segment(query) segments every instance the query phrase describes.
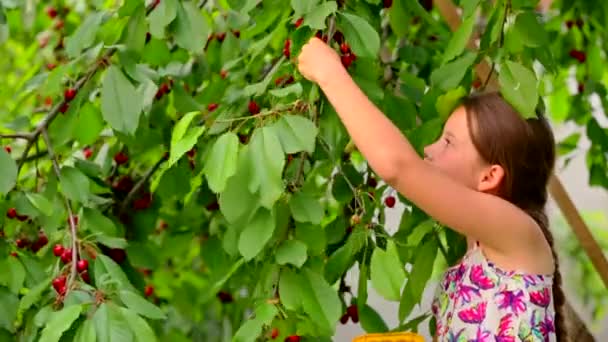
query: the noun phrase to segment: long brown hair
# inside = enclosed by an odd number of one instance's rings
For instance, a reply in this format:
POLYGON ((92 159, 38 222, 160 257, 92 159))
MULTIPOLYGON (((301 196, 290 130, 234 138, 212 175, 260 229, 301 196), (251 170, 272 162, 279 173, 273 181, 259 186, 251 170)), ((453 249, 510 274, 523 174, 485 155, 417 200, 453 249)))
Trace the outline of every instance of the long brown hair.
POLYGON ((498 195, 528 213, 539 225, 552 250, 555 266, 553 278, 553 295, 555 311, 555 328, 558 341, 568 341, 563 310, 565 298, 561 285, 562 281, 557 257, 545 207, 548 197, 547 186, 555 165, 555 140, 550 125, 542 113, 538 111, 535 118, 524 119, 497 91, 468 96, 463 102, 467 115, 470 135, 474 145, 482 158, 488 163, 501 165, 504 170, 504 177, 498 195))

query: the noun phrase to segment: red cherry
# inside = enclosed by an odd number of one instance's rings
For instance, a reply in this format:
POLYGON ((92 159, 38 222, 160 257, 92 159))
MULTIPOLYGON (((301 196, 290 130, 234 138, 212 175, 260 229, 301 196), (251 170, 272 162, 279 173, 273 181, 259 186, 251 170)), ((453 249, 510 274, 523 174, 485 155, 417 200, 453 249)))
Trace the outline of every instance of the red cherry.
POLYGON ((60 30, 64 27, 64 23, 65 24, 63 20, 59 19, 60 20, 57 20, 54 26, 55 29, 60 30))
POLYGON ((220 75, 222 79, 226 79, 227 75, 228 77, 228 72, 225 70, 221 70, 220 73, 220 75))
POLYGON ((390 8, 392 6, 393 2, 392 0, 383 0, 383 7, 386 8, 390 8))
POLYGON ((571 51, 570 49, 569 55, 573 58, 577 59, 580 63, 584 63, 586 60, 586 56, 585 52, 579 50, 573 49, 571 51))
POLYGON ((133 203, 133 208, 136 210, 144 210, 150 207, 152 200, 152 196, 150 193, 146 193, 140 198, 136 199, 133 203))
POLYGON ((65 90, 64 95, 65 100, 68 102, 72 100, 73 100, 77 93, 77 91, 73 88, 69 88, 65 90))
POLYGON ((63 263, 66 264, 70 263, 72 260, 72 249, 70 248, 68 248, 64 250, 60 258, 63 263))
POLYGON ((227 33, 224 32, 216 34, 216 38, 217 38, 219 42, 223 42, 226 36, 226 34, 227 33))
POLYGON ((278 328, 274 327, 271 331, 271 339, 276 339, 278 337, 279 333, 279 332, 278 328))
POLYGON ((259 113, 260 112, 260 108, 258 104, 254 101, 250 101, 248 105, 248 109, 250 113, 250 114, 255 115, 259 113))
POLYGON ((71 221, 69 217, 67 220, 67 222, 70 226, 73 223, 74 226, 77 226, 79 221, 79 217, 76 215, 72 215, 72 218, 71 221))
POLYGON ((217 109, 219 105, 216 103, 212 103, 208 104, 207 108, 209 112, 212 112, 217 109))
POLYGON ((90 276, 88 272, 88 270, 86 270, 80 274, 81 277, 84 282, 90 284, 91 280, 90 281, 90 276))
POLYGON ((292 335, 287 337, 286 336, 285 342, 299 342, 300 340, 300 336, 296 335, 292 335))
POLYGON ((45 105, 47 106, 51 106, 52 104, 52 98, 49 96, 47 96, 44 101, 45 105))
POLYGON ((585 84, 581 82, 579 82, 577 88, 577 89, 579 93, 583 93, 585 89, 585 84))
POLYGON ((89 159, 92 156, 93 152, 91 148, 88 147, 83 150, 83 154, 85 158, 85 159, 89 159))
POLYGON ((37 247, 39 249, 47 245, 48 243, 48 238, 44 232, 40 230, 37 241, 36 240, 35 244, 37 247))
POLYGON ((295 28, 299 28, 302 24, 304 20, 305 19, 301 17, 301 18, 298 19, 294 24, 295 28))
POLYGON ((146 285, 144 289, 144 293, 146 297, 149 297, 153 295, 154 291, 154 287, 151 285, 146 285))
POLYGON ((396 198, 393 196, 387 196, 384 201, 385 205, 389 208, 393 208, 396 203, 396 198))
POLYGON ((196 154, 196 148, 193 148, 186 152, 186 153, 189 158, 193 158, 196 154))
POLYGON ((370 176, 368 179, 367 184, 368 186, 372 188, 376 188, 378 184, 376 179, 375 178, 370 176))
POLYGON ((341 56, 341 61, 343 65, 345 68, 349 68, 352 63, 354 60, 352 56, 352 54, 346 54, 341 56))
POLYGON ((210 211, 217 211, 219 208, 219 204, 217 200, 211 203, 206 206, 206 209, 210 211))
POLYGON ((122 165, 128 162, 129 158, 124 152, 118 152, 113 158, 117 165, 122 165))
POLYGON ((358 323, 359 321, 358 309, 356 305, 354 304, 347 308, 347 313, 350 317, 354 323, 358 323))
POLYGON ((574 21, 572 20, 567 20, 565 23, 568 29, 571 29, 574 25, 574 21))
POLYGON ((350 47, 348 43, 344 42, 340 45, 340 50, 343 54, 347 54, 350 53, 350 47))
POLYGON ((128 193, 133 187, 134 183, 130 176, 126 175, 124 176, 123 176, 113 185, 113 189, 118 190, 116 191, 128 193))
POLYGON ((152 9, 154 9, 160 4, 161 0, 155 0, 153 4, 152 5, 152 9))
POLYGON ((23 239, 17 239, 15 242, 18 248, 22 249, 23 248, 27 247, 29 245, 29 241, 25 238, 23 239))
POLYGON ((29 219, 30 218, 26 215, 17 215, 17 219, 22 222, 23 222, 29 219))
POLYGON ((6 152, 10 154, 12 152, 12 148, 9 146, 5 146, 4 149, 6 152))
POLYGON ((126 257, 126 253, 124 250, 115 248, 116 249, 110 249, 107 254, 112 259, 117 263, 119 264, 123 262, 126 257))
POLYGON ((12 252, 9 254, 13 257, 18 257, 18 254, 16 252, 12 252))
POLYGON ((338 31, 336 31, 333 37, 333 40, 340 44, 342 44, 344 41, 344 36, 342 32, 338 31))
POLYGON ((217 296, 222 303, 229 303, 234 301, 233 296, 229 293, 225 291, 220 291, 217 295, 217 296))
POLYGON ((290 54, 291 40, 289 39, 288 38, 285 42, 283 50, 283 53, 286 58, 290 58, 290 54))
POLYGON ((348 321, 350 317, 348 313, 344 313, 341 317, 340 319, 340 323, 344 325, 347 324, 348 321))
POLYGON ((238 30, 234 30, 232 31, 233 35, 237 38, 240 38, 240 31, 238 30))
POLYGON ((60 294, 64 294, 65 292, 65 290, 67 279, 65 275, 62 275, 58 277, 54 279, 53 278, 52 284, 53 288, 60 294))
POLYGON ((146 32, 145 41, 146 44, 150 42, 148 41, 150 41, 152 37, 150 32, 146 32))
POLYGON ((472 83, 472 87, 476 89, 479 89, 482 85, 482 83, 480 79, 476 78, 472 83))
POLYGON ((53 248, 53 254, 57 257, 61 257, 64 252, 64 247, 62 245, 58 244, 56 244, 53 248))
POLYGON ((89 265, 87 260, 85 259, 80 259, 82 260, 78 260, 76 267, 78 272, 83 272, 87 270, 89 265))
POLYGON ((69 104, 65 102, 63 103, 62 103, 59 109, 59 111, 63 114, 64 114, 68 111, 69 107, 69 104))
POLYGON ((53 19, 57 16, 58 12, 57 9, 51 6, 46 8, 46 13, 51 19, 53 19))

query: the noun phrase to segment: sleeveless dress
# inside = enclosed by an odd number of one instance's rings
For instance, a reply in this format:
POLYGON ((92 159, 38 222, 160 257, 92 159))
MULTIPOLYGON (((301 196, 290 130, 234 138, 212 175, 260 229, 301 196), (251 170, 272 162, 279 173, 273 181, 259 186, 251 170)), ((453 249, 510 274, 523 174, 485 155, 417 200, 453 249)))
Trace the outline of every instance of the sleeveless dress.
POLYGON ((436 332, 437 342, 513 342, 520 341, 531 342, 542 341, 552 342, 556 341, 554 321, 555 317, 552 289, 553 275, 537 275, 520 272, 502 270, 488 260, 477 244, 469 250, 460 263, 448 269, 438 287, 432 305, 432 311, 436 321, 436 332))

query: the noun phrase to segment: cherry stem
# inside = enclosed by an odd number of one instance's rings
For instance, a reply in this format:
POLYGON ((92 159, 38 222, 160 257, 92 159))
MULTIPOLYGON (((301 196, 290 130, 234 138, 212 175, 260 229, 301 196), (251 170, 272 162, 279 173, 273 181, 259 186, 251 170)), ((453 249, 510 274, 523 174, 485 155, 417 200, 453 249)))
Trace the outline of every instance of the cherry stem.
MULTIPOLYGON (((73 211, 70 202, 66 196, 62 193, 68 213, 68 220, 70 228, 71 234, 72 256, 72 262, 70 276, 68 281, 68 285, 74 281, 77 274, 77 236, 75 223, 73 217, 73 211)), ((59 180, 61 177, 61 173, 58 162, 56 154, 54 152, 48 133, 46 129, 42 129, 41 132, 45 141, 50 158, 52 162, 54 172, 59 180)), ((69 290, 69 286, 66 286, 66 295, 69 290)))

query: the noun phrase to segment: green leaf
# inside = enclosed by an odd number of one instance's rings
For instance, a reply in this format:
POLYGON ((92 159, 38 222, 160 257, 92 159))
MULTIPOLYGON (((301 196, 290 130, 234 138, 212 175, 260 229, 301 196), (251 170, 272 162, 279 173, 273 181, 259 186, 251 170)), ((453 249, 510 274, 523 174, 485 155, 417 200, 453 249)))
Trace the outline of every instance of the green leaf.
POLYGON ((26 196, 33 206, 37 208, 42 213, 47 216, 51 216, 53 213, 53 209, 54 209, 52 204, 46 197, 41 194, 35 193, 25 193, 26 196))
POLYGON ((165 313, 159 308, 153 304, 149 302, 140 296, 131 291, 122 290, 119 294, 121 299, 126 306, 130 309, 143 316, 147 317, 151 319, 162 319, 166 318, 165 313))
POLYGON ((74 305, 72 306, 66 307, 59 311, 52 314, 44 329, 42 331, 40 342, 54 342, 59 341, 63 333, 68 330, 75 320, 79 317, 82 310, 82 305, 74 305))
POLYGON ((270 90, 269 93, 273 96, 280 98, 293 94, 296 96, 300 96, 303 90, 302 85, 298 82, 299 83, 292 84, 288 86, 280 88, 270 90))
POLYGON ((473 15, 478 6, 481 1, 482 0, 464 0, 460 3, 462 3, 463 11, 463 17, 466 18, 473 15))
POLYGON ((68 57, 73 58, 81 54, 83 50, 89 47, 94 43, 96 35, 100 27, 104 13, 102 12, 92 12, 91 14, 86 16, 83 22, 73 34, 65 39, 65 49, 68 57))
POLYGON ((110 327, 110 331, 109 340, 112 342, 119 341, 130 342, 134 341, 134 337, 130 325, 130 321, 126 320, 119 307, 112 302, 107 302, 107 310, 108 326, 110 327))
POLYGON ((510 61, 506 61, 502 66, 499 76, 500 91, 507 101, 525 118, 532 118, 536 116, 535 111, 539 97, 537 85, 537 81, 535 75, 531 70, 516 62, 510 61))
POLYGON ((239 238, 238 248, 240 253, 244 256, 246 260, 252 260, 261 251, 272 236, 275 228, 275 221, 273 213, 269 210, 261 207, 252 218, 244 229, 239 238))
POLYGON ((8 285, 9 289, 15 294, 19 294, 20 291, 23 285, 24 280, 26 275, 24 267, 20 261, 16 258, 10 257, 7 261, 9 267, 7 272, 10 274, 11 280, 8 285))
POLYGON ((275 129, 271 126, 267 126, 260 129, 255 130, 249 144, 249 154, 250 166, 252 174, 248 186, 249 191, 253 193, 259 192, 260 202, 265 208, 271 208, 281 195, 283 191, 283 184, 282 173, 285 163, 285 156, 275 129))
POLYGON ((291 115, 284 115, 278 120, 274 126, 282 146, 284 153, 291 154, 303 151, 307 152, 311 154, 314 153, 316 137, 318 133, 318 129, 311 120, 301 116, 291 115))
POLYGON ((433 85, 439 86, 442 90, 447 91, 458 86, 466 73, 472 65, 478 55, 472 52, 468 52, 463 55, 455 59, 454 61, 447 63, 436 69, 431 74, 431 81, 433 85))
POLYGON ((299 18, 299 17, 310 12, 317 7, 319 0, 291 0, 291 6, 295 12, 294 16, 299 18))
POLYGON ((90 186, 89 179, 79 170, 73 167, 66 166, 61 169, 60 176, 60 184, 62 191, 68 199, 82 203, 87 203, 90 195, 90 186))
POLYGON ((347 42, 349 42, 351 49, 358 57, 367 58, 377 58, 380 48, 380 38, 378 32, 364 19, 354 14, 339 12, 338 28, 342 31, 347 42))
POLYGON ((323 334, 333 335, 337 323, 342 313, 342 308, 340 300, 337 293, 323 277, 323 276, 311 270, 306 269, 303 274, 300 294, 304 310, 317 326, 323 334))
POLYGON ((117 66, 111 65, 108 69, 103 80, 101 95, 101 106, 103 118, 113 129, 126 134, 134 134, 138 127, 143 101, 142 97, 136 90, 136 89, 117 66))
POLYGON ((132 311, 122 307, 118 309, 128 324, 135 336, 135 342, 152 342, 157 341, 156 335, 146 320, 136 314, 132 311))
POLYGON ((178 3, 177 10, 177 16, 176 21, 171 25, 175 27, 175 40, 177 45, 194 53, 202 51, 204 47, 211 29, 200 11, 192 1, 184 1, 178 3))
POLYGON ((405 271, 398 254, 395 244, 392 240, 388 240, 386 251, 376 247, 372 255, 370 268, 371 272, 371 279, 373 287, 377 290, 379 294, 388 300, 397 301, 400 299, 401 287, 405 281, 406 277, 405 271))
POLYGON ((203 170, 207 179, 209 187, 213 192, 218 193, 224 191, 228 179, 233 176, 236 172, 238 157, 239 141, 237 135, 232 132, 227 132, 220 136, 213 145, 211 149, 210 155, 207 159, 203 170))
POLYGON ((475 16, 471 16, 466 18, 462 24, 454 34, 446 46, 442 61, 442 65, 450 61, 454 58, 460 55, 464 50, 473 31, 474 25, 477 18, 475 16))
POLYGON ((85 207, 83 208, 82 221, 81 220, 83 229, 92 233, 102 234, 108 236, 117 236, 117 229, 113 221, 107 217, 97 210, 85 207))
POLYGON ((587 75, 592 80, 598 82, 602 80, 604 74, 603 69, 604 61, 602 57, 602 49, 599 44, 592 44, 589 48, 587 60, 587 64, 589 68, 587 75))
POLYGON ((306 262, 307 256, 307 246, 303 242, 296 240, 287 240, 277 249, 275 258, 278 264, 283 265, 289 263, 299 268, 306 262))
POLYGON ((42 294, 43 293, 48 290, 51 283, 51 279, 47 278, 46 280, 39 283, 33 288, 28 291, 21 299, 19 306, 18 312, 21 314, 28 310, 32 305, 39 302, 42 294))
POLYGON ((316 256, 325 253, 325 249, 327 244, 325 234, 322 227, 310 224, 300 223, 296 223, 295 238, 303 242, 307 245, 307 251, 308 255, 312 255, 316 256))
MULTIPOLYGON (((126 276, 118 264, 110 258, 102 254, 98 254, 96 260, 95 258, 95 263, 101 263, 105 268, 109 274, 111 278, 119 284, 119 288, 129 290, 135 292, 135 290, 126 276)), ((95 275, 97 276, 97 272, 95 275)))
POLYGON ((83 323, 78 329, 76 333, 76 337, 74 339, 75 342, 96 342, 95 326, 92 320, 86 319, 83 323))
POLYGON ((148 20, 150 25, 150 32, 152 36, 156 38, 161 39, 165 37, 165 28, 176 18, 177 14, 177 8, 178 4, 177 0, 162 0, 156 7, 148 16, 148 20))
POLYGON ((221 212, 228 222, 235 223, 243 218, 248 218, 258 206, 257 198, 248 189, 248 185, 251 178, 251 170, 249 167, 249 161, 248 146, 244 146, 238 156, 238 165, 236 174, 228 180, 224 191, 219 194, 219 204, 221 212))
POLYGON ((148 30, 146 20, 146 16, 144 4, 142 3, 137 9, 130 17, 127 25, 123 32, 123 41, 127 48, 129 50, 139 54, 142 52, 145 46, 146 34, 148 30))
POLYGON ((92 320, 93 321, 98 342, 110 342, 110 327, 108 307, 108 303, 102 303, 97 309, 94 314, 92 320))
POLYGON ((300 222, 310 222, 314 224, 320 224, 324 214, 324 210, 318 199, 307 193, 303 192, 299 192, 294 194, 291 198, 289 202, 290 209, 294 219, 300 222))
POLYGON ((368 333, 384 333, 390 331, 387 325, 383 319, 378 313, 378 312, 368 305, 366 304, 361 308, 359 310, 359 315, 360 323, 363 329, 368 333))
POLYGON ((416 252, 414 262, 409 277, 408 282, 412 282, 411 287, 414 298, 419 299, 422 295, 425 287, 432 273, 435 260, 437 253, 438 247, 436 239, 432 238, 419 247, 416 252))
POLYGON ((309 12, 304 16, 304 20, 303 25, 307 25, 313 29, 321 30, 326 28, 326 23, 325 25, 326 18, 337 11, 337 5, 335 1, 327 1, 315 7, 309 12))
POLYGON ((185 114, 174 127, 171 139, 171 146, 169 159, 167 167, 171 167, 173 165, 188 151, 192 149, 197 142, 199 137, 202 135, 205 130, 205 126, 196 126, 190 129, 189 128, 190 124, 195 117, 201 113, 197 111, 193 111, 185 114))
POLYGON ((92 145, 97 139, 105 126, 102 115, 98 106, 93 105, 91 102, 85 102, 80 108, 78 112, 78 120, 76 126, 79 129, 75 129, 73 133, 75 138, 83 145, 92 145))
POLYGON ((539 22, 535 14, 531 11, 525 11, 518 14, 514 24, 513 29, 519 33, 518 35, 521 40, 521 42, 530 47, 540 47, 545 45, 548 43, 549 39, 544 27, 539 22))
POLYGON ((456 108, 461 104, 463 98, 467 95, 467 91, 462 87, 458 87, 458 88, 451 90, 444 94, 438 97, 436 104, 436 108, 441 118, 446 119, 453 111, 456 108))
POLYGON ((297 311, 302 305, 302 298, 300 295, 300 287, 302 283, 301 276, 288 268, 283 268, 279 280, 279 295, 282 303, 288 310, 297 311))
POLYGON ((354 262, 355 255, 361 250, 366 243, 367 239, 367 234, 366 230, 359 228, 354 228, 346 243, 333 253, 328 260, 325 267, 325 278, 332 283, 336 282, 340 277, 347 272, 354 262))
POLYGON ((15 327, 14 323, 17 316, 17 310, 19 302, 18 296, 10 292, 6 288, 0 287, 0 308, 2 308, 0 311, 0 328, 3 328, 11 332, 15 332, 15 327))
POLYGON ((232 340, 234 342, 255 342, 261 334, 265 325, 270 325, 274 318, 278 313, 278 309, 273 305, 266 303, 262 303, 255 308, 255 317, 246 321, 240 327, 235 334, 232 340))
POLYGON ((14 160, 10 156, 4 149, 0 149, 0 194, 4 195, 13 189, 16 184, 17 176, 17 166, 14 160))

